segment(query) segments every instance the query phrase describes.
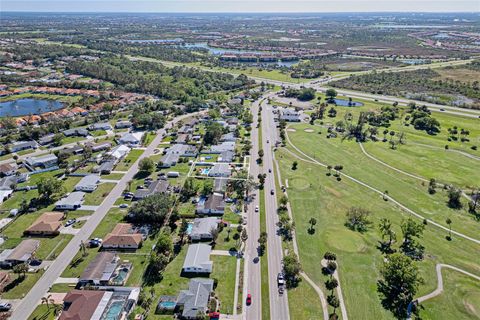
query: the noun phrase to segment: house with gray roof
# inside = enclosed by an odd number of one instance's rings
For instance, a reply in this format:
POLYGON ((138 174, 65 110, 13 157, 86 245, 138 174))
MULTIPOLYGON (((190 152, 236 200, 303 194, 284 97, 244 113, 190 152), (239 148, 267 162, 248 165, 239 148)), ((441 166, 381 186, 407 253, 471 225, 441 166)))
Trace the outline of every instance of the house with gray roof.
POLYGON ((21 263, 28 263, 33 256, 40 245, 40 241, 32 239, 27 239, 19 243, 15 248, 11 249, 7 249, 3 251, 0 255, 0 266, 6 268, 10 268, 21 263))
POLYGON ((36 167, 44 168, 44 169, 53 167, 57 165, 58 159, 54 154, 48 154, 46 155, 34 157, 28 157, 24 160, 24 164, 28 167, 27 168, 33 171, 36 167))
POLYGON ((235 153, 232 151, 223 151, 219 156, 217 161, 226 163, 233 162, 233 161, 235 157, 235 153))
POLYGON ((165 193, 168 191, 169 183, 167 180, 159 179, 160 180, 153 181, 150 183, 147 189, 138 189, 135 193, 133 197, 134 200, 140 200, 157 193, 165 193))
POLYGON ((201 153, 206 153, 219 154, 225 151, 234 151, 235 149, 235 142, 227 141, 219 144, 210 146, 211 147, 201 151, 203 152, 201 153))
POLYGON ((212 272, 213 267, 213 263, 210 259, 211 250, 211 246, 206 244, 198 243, 189 246, 184 262, 182 269, 182 272, 187 273, 195 273, 208 274, 212 272))
POLYGON ((59 151, 59 154, 73 155, 73 154, 77 155, 83 152, 84 150, 85 149, 81 146, 77 145, 72 147, 63 149, 59 151))
POLYGON ((18 152, 23 150, 32 149, 37 149, 38 147, 38 146, 37 142, 33 141, 18 141, 16 142, 15 142, 10 145, 10 151, 13 152, 18 152))
POLYGON ((223 215, 225 210, 225 203, 224 199, 223 194, 215 192, 214 193, 205 198, 201 198, 197 204, 196 209, 196 213, 202 215, 223 215))
POLYGON ((234 136, 236 135, 232 132, 225 134, 221 136, 220 142, 234 142, 238 139, 234 136))
POLYGON ((94 169, 94 172, 97 172, 101 174, 109 174, 114 170, 116 163, 116 161, 114 160, 107 160, 109 161, 102 162, 98 167, 94 169))
POLYGON ((213 239, 211 233, 212 229, 218 229, 219 219, 216 217, 206 217, 204 218, 197 218, 194 220, 191 232, 189 236, 192 241, 210 241, 213 239))
POLYGON ((214 283, 214 279, 209 279, 195 278, 190 280, 189 285, 189 290, 181 290, 176 302, 177 306, 182 307, 182 318, 187 319, 198 319, 199 314, 205 315, 208 309, 208 305, 211 293, 213 291, 214 283))
POLYGON ((215 180, 214 178, 214 182, 213 191, 216 193, 222 193, 222 194, 226 192, 227 186, 227 179, 222 179, 216 178, 215 180))
POLYGON ((84 128, 71 128, 73 129, 68 129, 61 132, 67 137, 74 136, 85 137, 89 135, 88 131, 84 128))
POLYGON ((76 191, 71 193, 67 196, 61 199, 55 203, 55 210, 75 210, 79 208, 82 205, 85 194, 84 192, 76 191))
POLYGON ((133 124, 129 121, 117 121, 115 125, 115 128, 118 129, 130 128, 132 125, 133 124))
POLYGON ((208 176, 211 177, 230 177, 231 173, 231 169, 229 164, 227 163, 215 163, 208 173, 208 176))
POLYGON ((89 126, 88 128, 90 131, 107 130, 112 130, 112 127, 110 123, 106 122, 102 123, 95 123, 89 126))
POLYGON ((89 174, 81 179, 77 184, 75 187, 75 191, 92 192, 97 188, 100 178, 98 175, 94 174, 89 174))
POLYGON ((117 141, 121 144, 127 145, 132 147, 137 146, 141 144, 142 138, 144 134, 144 132, 128 132, 130 133, 126 133, 117 141))
POLYGON ((103 251, 97 254, 94 259, 87 267, 81 275, 78 282, 81 286, 89 284, 96 285, 108 285, 110 280, 116 269, 119 261, 118 255, 114 252, 103 251))
POLYGON ((54 139, 55 135, 56 134, 51 133, 41 137, 41 138, 38 139, 38 143, 41 145, 46 145, 52 143, 54 139))

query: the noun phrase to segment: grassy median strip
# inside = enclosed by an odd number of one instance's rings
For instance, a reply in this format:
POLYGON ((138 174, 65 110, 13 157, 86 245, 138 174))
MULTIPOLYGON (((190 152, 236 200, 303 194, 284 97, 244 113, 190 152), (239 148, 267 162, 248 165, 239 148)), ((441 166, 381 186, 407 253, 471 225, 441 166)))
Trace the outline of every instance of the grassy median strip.
MULTIPOLYGON (((268 262, 267 258, 268 254, 268 246, 265 250, 261 260, 261 283, 262 319, 270 319, 269 293, 269 281, 268 262), (265 257, 265 259, 262 258, 265 257)), ((260 195, 260 232, 266 232, 266 220, 265 201, 265 197, 263 189, 259 191, 260 195)))

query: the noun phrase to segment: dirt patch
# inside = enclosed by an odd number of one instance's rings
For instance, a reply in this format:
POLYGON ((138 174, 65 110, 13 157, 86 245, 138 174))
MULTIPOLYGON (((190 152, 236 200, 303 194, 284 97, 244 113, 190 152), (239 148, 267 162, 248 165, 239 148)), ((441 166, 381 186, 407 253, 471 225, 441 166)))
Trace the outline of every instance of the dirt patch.
POLYGON ((338 198, 341 197, 341 193, 338 191, 334 189, 329 187, 325 187, 326 191, 338 198))
POLYGON ((304 129, 305 132, 309 133, 313 133, 315 131, 312 129, 304 129))
POLYGON ((290 128, 288 128, 287 131, 290 132, 296 132, 296 129, 290 128))

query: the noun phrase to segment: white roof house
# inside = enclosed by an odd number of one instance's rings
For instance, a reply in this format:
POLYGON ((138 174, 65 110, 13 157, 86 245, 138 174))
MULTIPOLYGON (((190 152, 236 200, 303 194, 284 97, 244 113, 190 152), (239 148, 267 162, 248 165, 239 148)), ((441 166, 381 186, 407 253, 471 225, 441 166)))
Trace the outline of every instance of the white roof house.
POLYGON ((199 314, 205 314, 208 309, 208 304, 212 290, 213 292, 214 280, 206 278, 196 278, 190 280, 189 285, 189 289, 180 291, 180 293, 177 299, 176 304, 183 307, 182 314, 182 319, 197 319, 199 314))
POLYGON ((283 108, 285 109, 280 110, 280 119, 283 120, 291 122, 300 122, 301 120, 301 116, 300 112, 298 112, 292 109, 288 108, 283 108))
POLYGON ((116 159, 117 160, 121 159, 127 155, 130 152, 131 148, 125 145, 118 145, 118 146, 114 148, 109 152, 108 151, 108 155, 116 159))
POLYGON ((211 250, 211 246, 204 244, 198 243, 200 244, 193 244, 189 246, 184 262, 183 266, 182 271, 186 273, 211 273, 213 268, 213 263, 210 259, 211 250))
POLYGON ((215 163, 213 167, 210 170, 208 174, 209 177, 230 177, 231 173, 231 169, 229 164, 227 163, 215 163))
POLYGON ((216 217, 208 217, 204 218, 197 218, 194 220, 192 229, 189 235, 191 240, 195 240, 199 241, 206 240, 212 240, 211 230, 218 228, 219 219, 216 217))
POLYGON ((99 175, 91 174, 84 177, 79 181, 75 187, 75 191, 91 192, 94 191, 97 187, 100 179, 99 175))
POLYGON ((131 146, 136 146, 141 144, 142 138, 144 134, 144 132, 136 132, 132 133, 126 133, 118 140, 120 144, 131 146))
POLYGON ((84 192, 76 191, 71 193, 68 196, 61 199, 55 203, 55 209, 58 210, 75 210, 79 208, 82 205, 85 194, 84 192))
POLYGON ((53 154, 47 154, 47 155, 35 157, 27 157, 25 160, 25 164, 31 168, 29 169, 33 169, 36 167, 49 168, 54 166, 57 165, 58 158, 53 154))

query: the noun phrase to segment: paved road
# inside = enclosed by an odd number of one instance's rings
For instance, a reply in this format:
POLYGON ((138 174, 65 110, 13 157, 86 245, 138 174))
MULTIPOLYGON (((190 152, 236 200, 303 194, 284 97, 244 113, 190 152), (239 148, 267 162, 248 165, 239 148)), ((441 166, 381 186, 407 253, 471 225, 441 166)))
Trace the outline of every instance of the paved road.
MULTIPOLYGON (((100 222, 103 220, 107 213, 113 206, 118 197, 120 197, 128 183, 134 176, 137 172, 140 159, 154 155, 154 150, 161 141, 165 133, 164 129, 157 131, 157 135, 144 152, 115 186, 96 211, 92 214, 83 227, 67 245, 43 275, 15 309, 10 320, 23 320, 28 319, 29 315, 34 311, 41 299, 48 291, 72 260, 78 251, 82 241, 87 241, 100 222)), ((169 123, 174 123, 192 115, 185 115, 176 118, 169 123)))
POLYGON ((267 242, 268 252, 269 285, 270 297, 270 318, 277 320, 290 320, 289 313, 288 296, 287 291, 282 295, 278 294, 277 276, 282 270, 282 261, 283 257, 282 238, 278 234, 278 228, 277 224, 279 220, 277 212, 278 207, 275 186, 273 154, 272 148, 275 142, 280 140, 278 136, 271 107, 268 107, 267 100, 262 103, 262 143, 264 152, 263 163, 263 169, 267 176, 264 187, 265 197, 266 222, 268 238, 267 242), (271 190, 275 190, 275 194, 271 195, 271 190), (271 173, 267 172, 271 168, 271 173))
MULTIPOLYGON (((250 320, 251 319, 262 319, 261 291, 261 274, 260 263, 266 263, 266 260, 259 261, 258 249, 258 240, 260 233, 260 214, 255 212, 255 206, 260 206, 259 199, 259 191, 255 190, 250 194, 251 200, 247 207, 247 231, 248 237, 246 245, 244 260, 244 284, 243 307, 242 319, 250 320), (246 293, 252 294, 252 304, 246 307, 246 293)), ((258 116, 258 109, 259 101, 252 103, 253 124, 251 132, 252 141, 252 145, 250 161, 250 174, 256 179, 259 173, 259 168, 256 162, 259 147, 258 140, 258 130, 256 127, 258 116)))

